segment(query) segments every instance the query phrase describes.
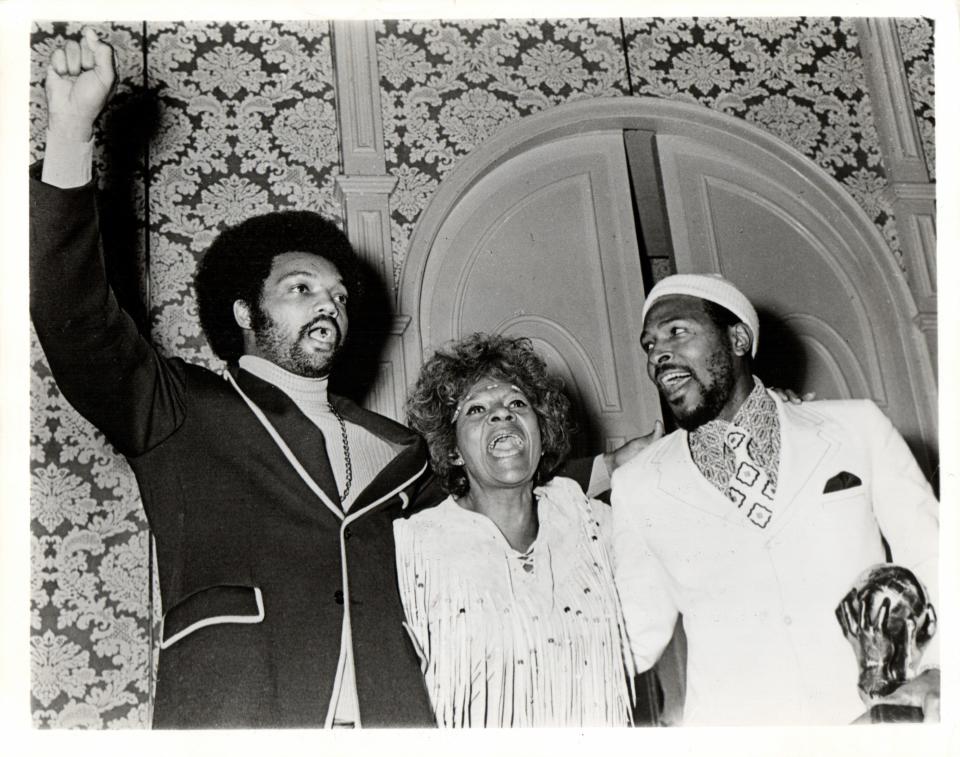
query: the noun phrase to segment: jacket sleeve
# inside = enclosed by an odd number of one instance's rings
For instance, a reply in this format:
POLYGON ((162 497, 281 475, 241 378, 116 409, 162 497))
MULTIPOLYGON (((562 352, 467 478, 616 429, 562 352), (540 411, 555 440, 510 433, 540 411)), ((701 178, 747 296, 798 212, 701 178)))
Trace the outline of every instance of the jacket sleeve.
POLYGON ((642 518, 634 500, 637 492, 645 490, 634 481, 626 480, 622 470, 614 473, 612 491, 614 576, 623 612, 629 644, 638 673, 648 670, 656 663, 672 637, 679 612, 670 590, 669 579, 659 559, 650 549, 644 536, 642 518))
POLYGON ((107 438, 123 455, 137 456, 166 439, 182 422, 184 414, 184 363, 164 360, 140 334, 131 318, 121 310, 107 282, 100 240, 93 184, 73 189, 61 189, 39 182, 39 163, 30 170, 30 309, 32 321, 54 377, 62 393, 75 409, 104 433, 107 438))
MULTIPOLYGON (((873 475, 872 498, 873 509, 882 533, 889 546, 893 562, 911 570, 929 591, 934 608, 939 610, 938 551, 939 532, 938 503, 932 489, 915 460, 905 441, 889 420, 873 402, 866 402, 869 421, 864 427, 871 429, 866 438, 870 444, 873 475)), ((922 659, 924 663, 935 663, 938 656, 938 645, 936 636, 922 659)))

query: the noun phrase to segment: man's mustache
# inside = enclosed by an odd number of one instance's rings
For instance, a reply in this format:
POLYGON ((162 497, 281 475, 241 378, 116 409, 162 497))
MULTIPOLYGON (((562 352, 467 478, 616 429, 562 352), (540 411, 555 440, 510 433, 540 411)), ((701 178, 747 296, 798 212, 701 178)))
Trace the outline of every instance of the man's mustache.
POLYGON ((342 340, 342 332, 336 320, 326 315, 321 315, 301 328, 299 335, 299 339, 307 338, 309 332, 321 325, 323 325, 331 329, 335 335, 334 346, 339 347, 342 340))

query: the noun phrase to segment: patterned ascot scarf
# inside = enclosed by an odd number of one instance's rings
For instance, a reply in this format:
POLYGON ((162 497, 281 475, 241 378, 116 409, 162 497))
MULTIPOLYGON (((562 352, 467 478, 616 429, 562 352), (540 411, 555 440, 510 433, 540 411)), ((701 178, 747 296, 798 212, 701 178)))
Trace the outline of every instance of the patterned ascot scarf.
POLYGON ((730 422, 715 419, 704 424, 688 434, 688 443, 694 463, 709 482, 733 501, 748 520, 760 529, 765 529, 772 518, 781 443, 779 419, 775 402, 767 393, 762 383, 754 376, 755 386, 730 422))

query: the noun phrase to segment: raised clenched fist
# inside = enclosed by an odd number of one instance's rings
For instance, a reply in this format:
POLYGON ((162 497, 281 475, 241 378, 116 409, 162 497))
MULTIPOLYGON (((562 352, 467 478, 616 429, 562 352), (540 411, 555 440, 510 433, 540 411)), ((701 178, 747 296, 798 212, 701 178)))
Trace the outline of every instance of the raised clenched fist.
POLYGON ((109 44, 102 42, 92 28, 84 27, 80 40, 70 40, 51 54, 45 84, 50 130, 65 138, 84 141, 90 138, 94 121, 106 103, 116 78, 113 50, 109 44))

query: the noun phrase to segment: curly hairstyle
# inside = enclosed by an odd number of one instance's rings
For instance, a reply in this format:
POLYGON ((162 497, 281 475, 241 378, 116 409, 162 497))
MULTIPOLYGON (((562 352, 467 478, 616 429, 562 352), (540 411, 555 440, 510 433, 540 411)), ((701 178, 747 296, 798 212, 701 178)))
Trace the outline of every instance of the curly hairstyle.
POLYGON ((474 333, 435 352, 422 366, 417 382, 407 401, 407 423, 425 438, 429 449, 432 467, 444 491, 458 498, 468 493, 469 485, 465 469, 452 463, 456 448, 456 430, 453 418, 457 405, 469 388, 481 378, 490 377, 508 382, 520 389, 531 403, 538 420, 541 434, 542 456, 534 478, 535 485, 547 481, 570 452, 572 428, 569 418, 570 405, 561 380, 549 374, 545 362, 534 352, 529 339, 481 333, 474 333))
POLYGON ((350 295, 349 308, 355 309, 362 294, 362 280, 357 256, 345 234, 331 221, 316 213, 307 211, 280 211, 254 217, 221 232, 206 251, 199 266, 195 279, 200 324, 214 352, 228 362, 235 362, 243 353, 242 331, 234 319, 233 305, 236 300, 242 300, 255 310, 259 308, 264 282, 269 277, 274 257, 287 252, 305 252, 317 254, 336 266, 350 295))

